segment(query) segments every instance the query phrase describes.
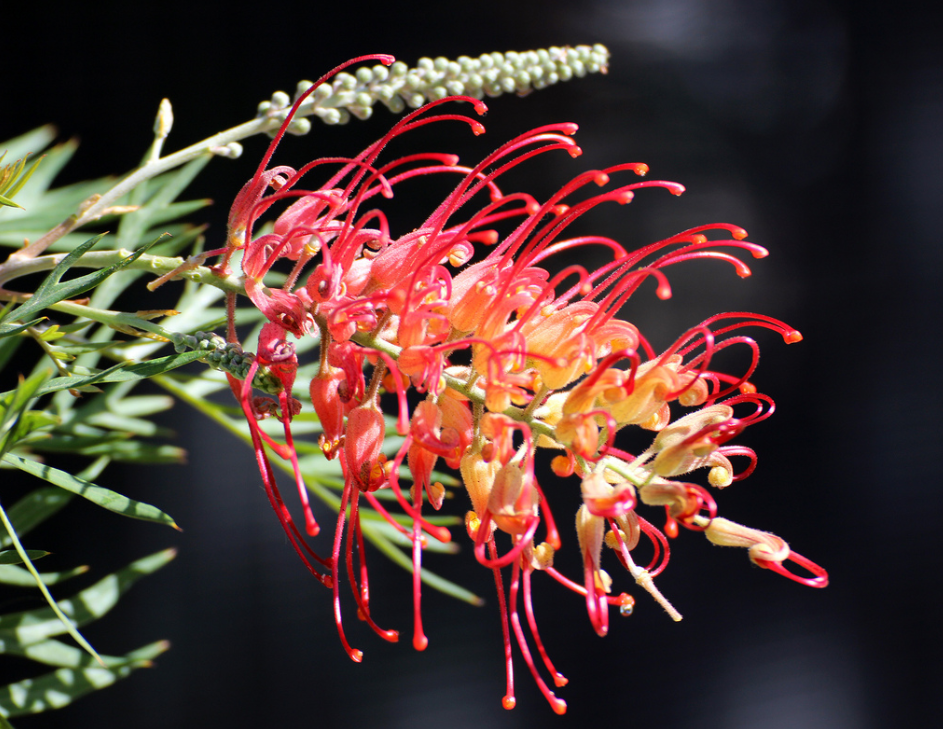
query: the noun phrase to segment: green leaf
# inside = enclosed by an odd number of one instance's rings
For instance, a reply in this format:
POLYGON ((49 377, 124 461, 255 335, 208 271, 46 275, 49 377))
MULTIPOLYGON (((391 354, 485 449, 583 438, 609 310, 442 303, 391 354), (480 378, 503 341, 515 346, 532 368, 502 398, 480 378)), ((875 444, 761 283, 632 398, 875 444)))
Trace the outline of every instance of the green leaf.
MULTIPOLYGON (((137 580, 158 570, 174 558, 177 551, 170 549, 147 556, 108 576, 72 597, 58 602, 60 609, 79 627, 100 618, 112 609, 119 599, 137 580)), ((66 628, 51 609, 47 607, 34 610, 0 615, 0 650, 11 644, 26 645, 36 643, 66 632, 66 628)))
POLYGON ((0 689, 0 713, 10 716, 20 716, 64 707, 80 697, 96 690, 104 688, 129 675, 135 669, 152 666, 152 659, 169 647, 165 641, 145 647, 128 655, 124 664, 109 668, 94 667, 80 668, 63 667, 51 673, 12 684, 0 689))
POLYGON ((154 359, 138 363, 121 363, 89 375, 77 375, 53 378, 39 391, 37 395, 43 395, 66 389, 73 389, 98 383, 109 382, 119 382, 146 379, 196 361, 207 353, 202 351, 191 351, 154 359))
POLYGON ((77 293, 81 294, 82 290, 60 296, 55 295, 61 289, 58 285, 62 277, 71 265, 82 255, 102 239, 105 234, 101 234, 86 241, 67 254, 47 276, 38 287, 30 299, 12 312, 7 312, 0 318, 0 322, 10 318, 21 320, 27 316, 39 311, 54 303, 77 293))
MULTIPOLYGON (((50 196, 48 190, 55 177, 65 166, 74 154, 78 146, 76 140, 70 140, 64 143, 56 145, 45 152, 43 164, 36 172, 29 187, 21 197, 21 202, 32 211, 34 203, 42 199, 48 200, 50 196)), ((36 147, 27 151, 39 151, 42 147, 36 147)), ((66 212, 72 212, 73 206, 66 212)))
MULTIPOLYGON (((13 565, 22 564, 23 560, 17 551, 15 550, 8 550, 0 551, 0 565, 13 565)), ((31 561, 48 555, 51 553, 41 550, 26 550, 26 554, 31 561)))
MULTIPOLYGON (((70 668, 100 667, 98 663, 85 652, 57 640, 51 639, 26 646, 9 646, 5 652, 10 655, 18 655, 48 665, 70 668)), ((152 659, 169 648, 168 641, 160 641, 143 647, 124 656, 115 656, 101 655, 102 660, 108 668, 114 668, 136 662, 152 659)))
MULTIPOLYGON (((422 567, 421 572, 421 580, 431 588, 475 606, 480 606, 484 604, 484 600, 470 591, 422 567)), ((411 573, 413 569, 412 560, 404 554, 402 550, 397 547, 378 532, 364 529, 364 536, 392 561, 411 573)))
MULTIPOLYGON (((97 660, 101 662, 100 656, 73 624, 49 591, 29 557, 18 537, 4 509, 0 505, 0 518, 6 531, 12 539, 14 547, 22 559, 27 569, 36 580, 37 586, 49 606, 46 610, 57 623, 60 631, 68 633, 76 642, 97 660)), ((20 636, 18 632, 14 635, 14 640, 19 640, 20 636)), ((3 643, 7 641, 0 639, 3 643)))
POLYGON ((121 416, 111 412, 100 412, 83 421, 90 425, 131 434, 142 437, 148 437, 161 436, 168 437, 172 435, 173 431, 167 428, 163 428, 148 420, 139 418, 132 418, 121 416))
MULTIPOLYGON (((38 525, 62 509, 74 496, 70 493, 56 487, 44 487, 35 490, 23 497, 8 509, 8 516, 18 535, 22 536, 26 534, 38 525)), ((13 543, 8 534, 0 534, 0 548, 7 548, 13 543)))
POLYGON ((52 143, 56 136, 57 132, 55 127, 51 125, 45 125, 31 130, 17 137, 1 142, 0 147, 14 159, 24 157, 27 153, 40 151, 52 143))
POLYGON ((66 472, 38 462, 8 453, 3 456, 4 461, 26 472, 43 479, 65 490, 76 494, 108 510, 133 518, 165 524, 179 530, 179 528, 171 517, 152 505, 130 499, 111 490, 76 477, 66 472))
POLYGON ((126 440, 121 433, 93 438, 75 438, 53 437, 40 440, 31 444, 31 450, 53 453, 71 453, 87 456, 108 456, 115 461, 148 464, 171 463, 183 463, 186 459, 186 452, 182 447, 145 443, 135 440, 126 440))
POLYGON ((168 410, 173 407, 175 401, 171 396, 159 395, 127 396, 112 398, 110 391, 106 398, 109 410, 118 415, 131 418, 144 417, 168 410))
MULTIPOLYGON (((13 565, 0 565, 0 583, 17 587, 37 587, 36 578, 26 569, 13 565)), ((39 573, 39 577, 46 586, 60 583, 77 576, 88 572, 88 567, 83 564, 70 570, 58 572, 51 572, 39 573)))
POLYGON ((8 451, 22 434, 22 429, 17 428, 18 421, 32 400, 43 383, 50 377, 52 371, 40 370, 27 379, 21 379, 16 389, 3 394, 0 398, 0 455, 8 451))
POLYGON ((61 421, 59 417, 45 411, 33 410, 28 410, 22 414, 9 433, 9 442, 11 446, 16 443, 28 440, 32 437, 43 437, 44 433, 38 433, 41 429, 58 424, 61 421))
POLYGON ((31 298, 4 318, 13 318, 21 320, 64 299, 72 298, 93 288, 116 272, 124 268, 137 259, 160 240, 159 238, 139 248, 126 258, 107 268, 61 283, 60 280, 65 273, 82 255, 103 238, 105 234, 100 234, 82 244, 66 255, 40 285, 31 298))
MULTIPOLYGON (((191 212, 190 207, 193 203, 179 203, 186 208, 180 212, 167 210, 173 201, 207 164, 210 156, 200 156, 177 170, 163 174, 139 186, 132 194, 134 204, 144 203, 140 209, 128 215, 123 216, 118 231, 118 246, 129 247, 135 245, 149 227, 163 223, 191 212), (146 200, 141 199, 142 193, 146 200)), ((198 209, 206 204, 205 201, 195 201, 198 209)))
MULTIPOLYGON (((15 354, 17 350, 24 340, 22 337, 10 337, 8 338, 0 338, 0 372, 4 371, 8 363, 15 354)), ((0 325, 0 331, 1 333, 6 325, 0 325)))

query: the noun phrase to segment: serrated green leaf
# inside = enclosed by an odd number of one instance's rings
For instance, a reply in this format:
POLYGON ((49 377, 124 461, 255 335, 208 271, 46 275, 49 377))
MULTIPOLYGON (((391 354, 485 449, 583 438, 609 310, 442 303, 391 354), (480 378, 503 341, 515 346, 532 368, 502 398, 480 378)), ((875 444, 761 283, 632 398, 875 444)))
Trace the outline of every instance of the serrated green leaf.
MULTIPOLYGON (((0 565, 15 565, 22 564, 23 560, 20 555, 16 550, 4 550, 0 552, 0 565)), ((26 550, 27 557, 31 560, 39 559, 50 554, 49 552, 41 550, 26 550)))
POLYGON ((130 499, 114 491, 76 477, 69 473, 38 462, 8 453, 3 456, 4 461, 30 474, 47 481, 67 491, 80 496, 110 511, 133 518, 165 524, 179 530, 179 528, 171 517, 152 505, 130 499))
POLYGON ((152 666, 152 659, 170 646, 165 642, 149 645, 135 652, 147 657, 135 658, 129 653, 125 663, 111 668, 92 667, 80 668, 65 667, 44 675, 12 684, 0 689, 0 713, 10 716, 20 716, 64 707, 84 695, 96 690, 104 688, 127 676, 135 669, 152 666))
MULTIPOLYGON (((26 569, 13 565, 0 565, 0 583, 17 587, 28 587, 37 588, 36 578, 26 569)), ((45 585, 54 585, 88 572, 88 566, 82 565, 69 570, 56 572, 39 573, 40 578, 45 585)))
MULTIPOLYGON (((60 609, 79 627, 100 618, 113 608, 121 596, 139 579, 158 570, 172 560, 176 553, 172 548, 147 556, 108 576, 70 598, 58 602, 60 609)), ((0 651, 10 644, 29 645, 66 632, 65 627, 49 607, 34 610, 0 615, 0 651)))

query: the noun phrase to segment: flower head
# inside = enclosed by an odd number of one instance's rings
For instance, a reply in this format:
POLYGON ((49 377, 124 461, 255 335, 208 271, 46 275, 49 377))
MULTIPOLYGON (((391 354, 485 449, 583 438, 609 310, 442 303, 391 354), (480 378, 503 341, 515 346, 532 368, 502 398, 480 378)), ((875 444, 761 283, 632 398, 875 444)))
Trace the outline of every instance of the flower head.
MULTIPOLYGON (((447 491, 433 473, 442 465, 458 470, 472 507, 464 520, 477 562, 494 573, 508 662, 513 641, 552 708, 562 714, 567 705, 548 688, 538 662, 560 687, 567 682, 551 663, 538 632, 531 596, 531 575, 542 572, 584 598, 591 624, 600 636, 609 632, 609 606, 630 614, 634 599, 616 587, 622 578, 603 567, 606 560, 621 566, 677 620, 681 617, 652 582, 668 564, 669 542, 683 528, 703 532, 716 544, 746 547, 752 562, 812 586, 826 585, 825 571, 794 552, 779 538, 717 517, 717 506, 707 488, 675 478, 705 471, 708 485, 722 488, 751 474, 756 463, 752 450, 728 442, 772 413, 773 401, 750 383, 760 350, 745 328, 771 328, 789 344, 802 337, 775 317, 741 312, 716 315, 684 332, 664 352, 656 352, 633 324, 619 317, 624 304, 651 278, 661 299, 671 296, 666 268, 697 259, 726 262, 741 277, 751 273, 741 256, 764 257, 766 250, 745 240, 747 232, 730 224, 702 225, 633 251, 601 236, 567 237, 569 226, 601 204, 626 204, 652 187, 679 196, 684 187, 669 181, 645 180, 647 164, 621 164, 580 174, 544 201, 502 188, 505 173, 535 157, 559 151, 578 157, 574 124, 549 124, 521 134, 468 168, 450 154, 428 153, 383 160, 387 142, 431 124, 458 122, 478 134, 484 130, 478 120, 442 107, 463 100, 481 114, 485 104, 467 96, 430 102, 396 122, 382 138, 356 156, 319 158, 298 168, 266 167, 291 114, 253 177, 236 199, 230 219, 230 247, 242 249, 247 293, 267 319, 257 357, 284 385, 276 412, 285 425, 287 446, 274 449, 295 464, 300 490, 304 491, 291 439, 291 391, 299 362, 286 338, 320 334, 320 368, 308 390, 323 429, 319 442, 326 457, 339 459, 346 477, 324 583, 333 589, 336 625, 349 656, 361 659, 344 634, 338 593, 344 563, 361 618, 388 641, 399 634, 376 626, 370 614, 361 520, 361 495, 413 546, 414 646, 426 648, 420 609, 421 558, 428 537, 448 542, 451 533, 423 516, 424 502, 440 510, 447 491), (555 473, 582 493, 575 534, 584 567, 582 580, 572 580, 553 568, 554 554, 574 539, 571 531, 560 532, 533 465, 548 450, 555 473), (381 208, 407 179, 437 176, 450 191, 416 229, 401 235, 391 229, 381 208), (617 447, 622 430, 649 430, 652 445, 636 456, 617 447), (715 353, 731 347, 744 349, 748 363, 737 373, 715 368, 715 353), (593 271, 566 258, 586 246, 603 250, 610 258, 593 271), (282 207, 270 233, 253 238, 253 228, 264 212, 282 207), (282 288, 268 288, 263 279, 283 259, 290 271, 282 288), (665 507, 664 532, 636 512, 639 506, 665 507), (382 488, 391 491, 403 514, 394 518, 373 494, 382 488), (645 568, 635 564, 636 548, 650 543, 655 555, 645 568), (388 449, 386 416, 395 418, 400 445, 388 449), (407 492, 399 484, 401 465, 407 465, 414 484, 407 492), (791 560, 812 576, 798 576, 782 565, 791 560), (731 459, 746 456, 749 464, 738 472, 731 459), (523 629, 518 605, 524 605, 529 637, 523 629), (552 275, 546 266, 550 259, 561 262, 552 275)), ((257 454, 278 516, 303 560, 308 552, 271 480, 262 443, 273 443, 254 425, 257 454)), ((233 385, 252 424, 258 413, 246 384, 233 385)), ((505 707, 515 703, 510 662, 505 707)))

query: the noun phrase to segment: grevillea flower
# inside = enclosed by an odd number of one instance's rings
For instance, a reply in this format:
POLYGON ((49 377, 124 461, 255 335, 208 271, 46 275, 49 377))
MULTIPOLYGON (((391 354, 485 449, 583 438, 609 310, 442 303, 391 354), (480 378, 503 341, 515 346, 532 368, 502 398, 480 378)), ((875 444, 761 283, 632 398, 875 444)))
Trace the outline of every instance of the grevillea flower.
MULTIPOLYGON (((827 573, 773 535, 721 519, 708 488, 690 481, 699 471, 712 488, 723 488, 752 474, 757 457, 749 448, 728 443, 746 428, 771 416, 775 403, 750 383, 760 352, 748 329, 769 328, 789 343, 802 339, 795 329, 767 315, 739 312, 717 314, 682 333, 664 352, 655 352, 641 332, 618 314, 647 278, 653 279, 659 299, 671 296, 667 268, 698 259, 728 263, 741 278, 751 273, 743 258, 767 256, 738 226, 721 223, 697 227, 633 251, 604 236, 566 237, 569 225, 603 203, 627 204, 641 191, 684 192, 679 183, 645 179, 647 164, 631 163, 580 173, 546 200, 502 188, 505 173, 535 157, 561 151, 578 158, 574 124, 551 124, 521 133, 469 168, 451 154, 421 153, 388 160, 382 154, 388 143, 431 124, 460 123, 480 135, 482 124, 450 107, 466 101, 481 115, 486 105, 462 95, 430 102, 395 122, 382 138, 354 157, 324 157, 298 167, 266 167, 296 109, 327 77, 299 96, 255 174, 235 199, 221 269, 228 272, 232 254, 239 249, 248 296, 266 318, 255 363, 246 381, 231 380, 246 414, 268 496, 292 545, 306 565, 333 593, 336 628, 351 659, 362 659, 344 633, 339 592, 345 571, 361 618, 384 639, 397 641, 398 632, 379 627, 371 618, 361 512, 371 506, 412 544, 414 599, 413 645, 422 651, 428 643, 421 621, 421 558, 428 538, 449 541, 450 531, 429 521, 422 509, 443 507, 445 490, 434 469, 456 468, 472 505, 464 520, 475 559, 495 576, 507 665, 506 708, 514 707, 512 643, 555 712, 567 709, 543 677, 562 687, 567 681, 550 660, 538 632, 531 592, 532 575, 541 572, 579 596, 598 635, 608 633, 611 605, 629 615, 635 600, 620 588, 619 564, 677 620, 681 616, 653 583, 670 559, 669 542, 683 528, 703 532, 712 543, 746 548, 753 563, 815 588, 827 585, 827 573), (297 529, 276 485, 265 447, 292 462, 310 536, 317 533, 289 428, 298 406, 292 395, 299 361, 288 339, 319 333, 319 372, 306 387, 323 429, 319 443, 327 459, 338 458, 345 479, 329 557, 318 557, 297 529), (381 207, 412 177, 438 177, 449 191, 418 227, 402 235, 392 230, 381 207), (548 496, 566 488, 581 490, 575 533, 558 527, 548 496), (252 397, 250 383, 257 368, 266 368, 282 386, 277 400, 252 397), (571 579, 554 568, 554 554, 562 548, 580 549, 584 574, 571 579), (623 430, 650 430, 651 445, 636 456, 617 447, 623 430), (747 363, 738 373, 715 369, 715 354, 732 346, 745 351, 747 363), (568 261, 584 246, 602 250, 609 259, 593 271, 568 261), (275 442, 256 423, 267 414, 284 423, 285 443, 275 442), (267 287, 264 277, 279 262, 289 273, 282 287, 267 287), (665 507, 663 530, 638 513, 639 507, 665 507), (539 484, 535 462, 548 459, 557 482, 539 484), (270 233, 253 237, 261 216, 280 209, 270 233), (392 516, 374 494, 390 490, 402 513, 392 516), (387 415, 395 422, 399 447, 386 447, 387 415), (408 491, 399 483, 403 464, 413 479, 408 491), (637 564, 637 550, 654 556, 637 564)), ((232 318, 228 338, 237 339, 232 318)))

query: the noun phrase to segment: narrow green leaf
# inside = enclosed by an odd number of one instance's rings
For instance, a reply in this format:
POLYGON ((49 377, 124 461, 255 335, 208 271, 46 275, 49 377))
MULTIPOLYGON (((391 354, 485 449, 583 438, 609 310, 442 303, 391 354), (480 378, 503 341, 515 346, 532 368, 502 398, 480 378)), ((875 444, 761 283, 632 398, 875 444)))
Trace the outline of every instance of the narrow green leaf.
POLYGON ((153 437, 158 436, 169 437, 174 432, 167 428, 163 428, 146 419, 125 417, 109 412, 101 412, 88 418, 85 422, 90 425, 132 434, 141 437, 153 437))
POLYGON ((24 157, 18 171, 18 178, 13 186, 8 190, 8 194, 11 198, 17 194, 34 173, 39 165, 43 160, 45 156, 41 156, 34 160, 29 169, 24 174, 22 170, 25 165, 26 158, 24 157))
MULTIPOLYGON (((18 535, 23 536, 44 521, 59 511, 75 496, 59 488, 50 486, 37 489, 23 497, 7 510, 8 516, 18 535)), ((12 543, 12 539, 6 534, 0 534, 0 548, 8 548, 12 543)))
POLYGON ((4 528, 11 538, 15 549, 21 558, 27 569, 35 579, 39 589, 49 606, 45 610, 56 624, 58 631, 67 633, 83 648, 97 660, 101 663, 101 658, 91 645, 78 630, 76 626, 71 622, 62 608, 52 596, 29 557, 18 537, 4 509, 0 505, 0 519, 4 528))
POLYGON ((115 342, 62 342, 58 344, 58 349, 65 353, 76 356, 90 352, 96 352, 118 346, 115 342))
POLYGON ((11 199, 3 195, 0 195, 0 205, 23 209, 23 207, 11 199))
POLYGON ((165 524, 180 530, 172 518, 154 506, 130 499, 111 490, 76 477, 66 472, 38 462, 8 453, 3 456, 4 461, 24 471, 47 481, 65 490, 79 495, 108 510, 133 518, 165 524))
MULTIPOLYGON (((92 667, 80 668, 63 667, 51 673, 12 684, 0 689, 0 713, 9 716, 20 716, 64 707, 84 695, 96 690, 104 688, 127 676, 134 670, 152 665, 152 658, 136 658, 111 668, 92 667)), ((168 647, 168 643, 163 642, 145 647, 150 649, 144 654, 156 656, 168 647)))
MULTIPOLYGON (((9 655, 18 655, 48 665, 71 668, 99 667, 97 663, 85 652, 57 640, 51 639, 26 646, 9 646, 5 652, 9 655)), ((107 668, 114 668, 135 662, 151 660, 169 648, 168 641, 159 641, 138 649, 125 656, 117 656, 101 655, 102 660, 107 668)))
MULTIPOLYGON (((23 560, 17 551, 15 549, 0 551, 0 565, 15 565, 22 564, 23 560)), ((39 550, 25 550, 28 557, 31 561, 50 555, 50 552, 39 550)))
MULTIPOLYGON (((392 543, 401 547, 412 548, 412 541, 387 522, 382 516, 365 508, 360 511, 361 522, 365 533, 370 530, 374 530, 392 543)), ((454 554, 459 551, 458 543, 452 542, 442 543, 436 539, 428 537, 424 551, 454 554)))
MULTIPOLYGON (((4 371, 8 363, 12 358, 24 340, 22 337, 10 337, 6 338, 0 338, 0 372, 4 371)), ((0 325, 2 331, 5 325, 0 325)), ((0 337, 4 336, 0 333, 0 337)))
POLYGON ((164 209, 155 211, 149 221, 150 227, 155 228, 172 221, 182 219, 212 204, 212 200, 208 199, 197 199, 193 200, 182 201, 169 204, 164 209))
POLYGON ((70 453, 82 455, 88 455, 97 450, 111 446, 127 440, 128 436, 118 433, 89 428, 85 423, 73 424, 77 434, 73 435, 66 427, 59 428, 63 435, 54 435, 43 440, 39 449, 46 452, 57 453, 70 453))
MULTIPOLYGON (((470 591, 422 567, 421 572, 421 580, 430 587, 445 594, 475 606, 480 606, 484 604, 484 600, 470 591)), ((381 535, 372 531, 368 533, 365 529, 364 536, 392 561, 411 573, 413 569, 412 560, 404 554, 404 552, 381 535)))
POLYGON ((73 389, 98 383, 146 379, 196 361, 207 353, 200 351, 191 351, 163 357, 138 363, 120 363, 109 368, 86 376, 77 375, 53 378, 39 391, 37 395, 43 395, 66 389, 73 389))
POLYGON ((7 312, 0 320, 2 321, 12 317, 21 320, 45 308, 50 304, 68 297, 69 293, 55 299, 54 293, 62 277, 71 265, 82 255, 102 239, 105 234, 101 234, 86 241, 67 254, 47 276, 37 288, 31 298, 12 312, 7 312))
POLYGON ((31 437, 42 437, 44 434, 34 432, 60 423, 60 418, 53 414, 37 410, 28 410, 21 415, 14 426, 10 429, 8 441, 10 445, 24 441, 31 437))
MULTIPOLYGON (((21 201, 30 209, 34 208, 33 201, 46 200, 51 196, 69 188, 61 188, 51 191, 49 189, 55 177, 66 165, 74 154, 78 146, 77 141, 73 139, 55 146, 45 151, 43 164, 38 169, 33 177, 30 185, 21 196, 21 201)), ((43 147, 35 147, 26 151, 32 152, 39 151, 43 147)), ((74 211, 75 204, 66 211, 66 215, 74 211)), ((62 215, 57 219, 61 220, 66 216, 62 215)))
POLYGON ((29 404, 36 396, 37 392, 41 386, 51 375, 51 370, 41 370, 26 379, 21 379, 16 389, 3 394, 0 398, 0 454, 4 453, 13 446, 21 431, 16 430, 17 422, 29 404))
MULTIPOLYGON (((59 601, 59 607, 71 620, 75 626, 80 627, 103 616, 114 607, 118 600, 137 580, 158 570, 174 558, 176 550, 168 549, 145 557, 110 575, 68 599, 59 601)), ((10 644, 29 645, 66 632, 65 627, 49 607, 28 611, 0 615, 0 651, 10 644)))
POLYGON ((110 393, 106 396, 109 410, 118 415, 134 418, 139 417, 144 417, 168 410, 173 407, 175 401, 172 397, 164 395, 153 395, 125 396, 118 398, 112 398, 110 393))
POLYGON ((113 274, 129 265, 162 239, 158 238, 139 248, 126 258, 113 265, 101 270, 60 283, 62 276, 82 255, 105 236, 100 234, 82 244, 72 251, 60 262, 40 285, 31 298, 8 315, 20 320, 64 299, 72 298, 93 288, 113 274))
MULTIPOLYGON (((37 587, 36 579, 27 569, 13 565, 0 565, 0 583, 17 587, 37 587)), ((54 585, 88 572, 88 567, 83 564, 70 570, 58 572, 40 572, 39 576, 44 585, 54 585)))
POLYGON ((27 153, 36 152, 45 148, 55 139, 57 132, 54 126, 48 124, 33 129, 19 136, 0 142, 0 147, 13 159, 24 157, 27 153))
POLYGON ((182 463, 186 461, 186 450, 177 446, 159 445, 132 440, 125 440, 121 434, 91 439, 46 438, 31 443, 32 450, 53 453, 72 453, 89 457, 108 456, 115 461, 145 464, 182 463), (79 446, 79 440, 95 441, 79 446))

